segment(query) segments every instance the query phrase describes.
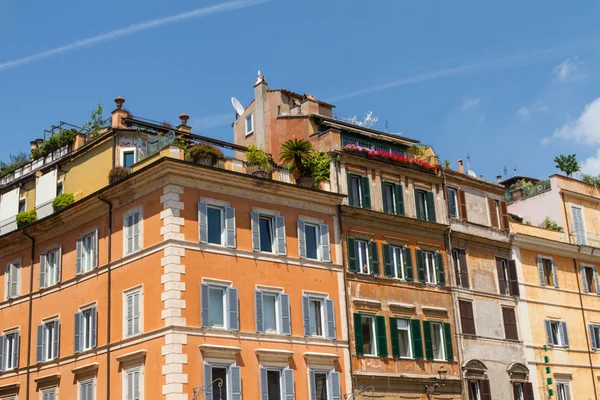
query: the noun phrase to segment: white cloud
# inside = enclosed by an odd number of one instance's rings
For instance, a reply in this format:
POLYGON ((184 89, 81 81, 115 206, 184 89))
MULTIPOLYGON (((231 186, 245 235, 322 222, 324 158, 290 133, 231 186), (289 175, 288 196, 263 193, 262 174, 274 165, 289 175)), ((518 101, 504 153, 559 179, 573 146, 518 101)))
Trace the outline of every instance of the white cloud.
POLYGON ((582 113, 576 120, 567 122, 565 125, 560 128, 555 130, 551 138, 545 138, 542 143, 545 143, 552 139, 566 139, 568 140, 591 145, 595 145, 600 144, 600 96, 590 103, 586 105, 582 113))
POLYGON ((582 162, 581 167, 583 172, 590 175, 600 175, 600 148, 594 156, 589 157, 582 162))
POLYGON ((540 112, 549 112, 549 110, 547 106, 541 105, 531 104, 533 105, 525 106, 521 107, 517 112, 518 115, 524 118, 528 118, 532 116, 533 113, 540 112))
POLYGON ((573 77, 583 63, 576 57, 573 58, 568 58, 554 68, 553 71, 559 81, 564 82, 568 80, 573 77))
POLYGON ((473 107, 474 107, 480 103, 480 98, 471 98, 469 99, 465 98, 462 100, 461 109, 463 110, 467 110, 473 107))

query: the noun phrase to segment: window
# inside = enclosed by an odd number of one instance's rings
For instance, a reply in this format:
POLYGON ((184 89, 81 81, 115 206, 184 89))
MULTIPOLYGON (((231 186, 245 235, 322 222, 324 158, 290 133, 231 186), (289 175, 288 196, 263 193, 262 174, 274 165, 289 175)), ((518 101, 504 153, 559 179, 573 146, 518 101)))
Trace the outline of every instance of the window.
POLYGON ((53 388, 51 389, 50 389, 42 391, 42 400, 55 400, 57 399, 56 394, 56 390, 57 389, 53 388))
POLYGON ((365 314, 355 313, 354 318, 355 342, 357 354, 364 355, 386 357, 388 357, 386 332, 385 317, 381 316, 376 316, 365 314))
POLYGON ((262 333, 276 333, 286 335, 291 335, 290 316, 290 310, 289 295, 283 293, 255 290, 255 304, 256 326, 257 332, 262 333))
POLYGON ((90 307, 75 314, 75 340, 74 338, 75 353, 78 353, 96 347, 97 335, 97 314, 96 307, 90 307))
POLYGON ((313 223, 301 220, 298 220, 299 253, 301 258, 313 259, 327 262, 331 261, 330 249, 329 226, 326 224, 313 223))
POLYGON ((198 203, 199 236, 200 242, 220 245, 232 248, 236 248, 235 209, 230 206, 213 204, 202 201, 198 203))
POLYGON ((558 283, 556 263, 554 260, 548 259, 538 256, 537 259, 538 272, 540 281, 540 285, 545 286, 550 286, 559 287, 558 283))
POLYGON ((557 400, 572 400, 570 383, 568 382, 556 382, 557 400))
POLYGON ((551 320, 545 320, 545 327, 548 345, 560 347, 569 347, 569 342, 567 328, 566 323, 561 321, 551 320))
POLYGON ((135 164, 136 160, 136 152, 135 148, 124 148, 126 149, 121 149, 121 165, 125 168, 130 169, 133 164, 135 164))
POLYGON ((361 331, 363 343, 363 355, 377 355, 376 337, 375 326, 375 316, 361 315, 361 324, 359 328, 361 331))
POLYGON ((62 181, 58 181, 57 183, 56 192, 56 196, 63 194, 64 190, 64 182, 62 181))
POLYGON ((125 251, 125 255, 128 255, 138 251, 141 249, 141 221, 142 217, 140 208, 125 215, 125 220, 124 227, 125 233, 124 237, 125 241, 124 246, 125 251))
POLYGON ((98 235, 98 231, 94 230, 83 235, 78 238, 76 245, 77 258, 76 263, 76 274, 80 274, 88 272, 97 267, 97 257, 98 235))
POLYGON ((19 331, 11 331, 13 332, 6 333, 0 337, 0 371, 5 371, 14 369, 18 368, 19 364, 19 346, 20 338, 19 331))
POLYGON ((285 223, 283 216, 262 213, 253 211, 251 215, 252 223, 253 245, 253 250, 263 252, 274 253, 280 255, 286 255, 286 246, 285 223))
POLYGON ((26 210, 26 198, 21 198, 19 202, 18 211, 18 213, 27 211, 26 210))
POLYGON ((289 368, 269 368, 261 367, 260 370, 261 391, 262 399, 269 400, 294 399, 294 377, 293 370, 289 368))
POLYGON ((452 333, 450 324, 446 323, 431 321, 423 321, 423 334, 425 343, 426 357, 428 360, 447 361, 453 361, 452 333))
POLYGON ((404 215, 403 187, 398 184, 382 181, 382 188, 383 211, 389 214, 404 215))
POLYGON ((435 252, 425 251, 418 249, 416 250, 417 266, 419 281, 423 283, 445 285, 445 274, 442 254, 435 252))
POLYGON ((519 340, 518 334, 516 317, 514 308, 502 307, 503 320, 506 339, 511 340, 519 340))
POLYGON ((379 275, 379 270, 378 247, 376 242, 372 241, 368 241, 350 238, 347 238, 347 246, 349 270, 355 272, 366 274, 370 274, 379 275))
POLYGON ((499 293, 502 295, 519 296, 519 288, 516 269, 516 262, 513 260, 508 260, 500 258, 496 258, 496 263, 499 286, 499 293))
POLYGON ((502 200, 498 200, 490 198, 488 198, 488 207, 490 214, 490 222, 492 227, 501 229, 505 230, 509 230, 509 222, 508 211, 506 201, 502 200))
POLYGON ((253 115, 252 113, 245 117, 245 130, 246 136, 254 131, 253 119, 253 115))
POLYGON ((599 350, 600 348, 600 325, 593 324, 589 324, 590 338, 591 345, 593 350, 599 350))
POLYGON ((448 188, 447 192, 449 213, 450 217, 454 218, 458 218, 459 215, 458 210, 458 198, 456 189, 452 188, 448 188))
POLYGON ((51 320, 43 323, 37 326, 36 360, 39 363, 55 359, 57 359, 59 355, 59 320, 51 320))
POLYGON ((368 177, 359 175, 352 174, 348 174, 348 197, 350 206, 359 207, 367 209, 371 209, 370 192, 370 182, 368 177))
POLYGON ((124 294, 124 307, 123 311, 124 319, 124 337, 131 337, 142 333, 142 324, 141 320, 142 312, 142 294, 141 289, 136 289, 124 294))
POLYGON ((469 400, 484 400, 491 399, 491 392, 490 387, 489 380, 469 380, 468 383, 469 396, 469 400))
POLYGON ((445 360, 444 344, 443 335, 442 324, 438 323, 431 323, 432 332, 431 341, 432 341, 433 357, 434 360, 445 360))
POLYGON ((482 400, 481 396, 480 383, 479 381, 475 380, 470 380, 468 386, 469 384, 469 400, 482 400))
POLYGON ((202 328, 209 328, 225 329, 233 331, 239 330, 239 320, 238 315, 239 311, 238 300, 238 293, 237 289, 232 287, 214 284, 201 284, 201 312, 202 328))
POLYGON ((469 288, 469 280, 468 273, 466 252, 464 250, 454 249, 452 251, 453 260, 455 265, 455 272, 458 286, 464 288, 469 288))
POLYGON ((459 308, 461 324, 463 334, 467 334, 474 335, 476 334, 475 324, 473 310, 473 306, 471 302, 467 301, 459 300, 459 308))
POLYGON ((514 382, 513 385, 513 391, 515 400, 534 400, 534 394, 533 387, 532 383, 528 382, 514 382))
POLYGON ((335 317, 333 300, 312 296, 302 296, 303 308, 304 330, 304 335, 307 336, 325 337, 331 339, 336 339, 335 317))
POLYGON ((141 368, 134 368, 125 371, 124 378, 124 384, 125 400, 141 400, 142 387, 141 368))
POLYGON ((58 247, 41 254, 40 259, 40 288, 48 287, 56 284, 60 282, 61 272, 61 249, 62 248, 58 247))
POLYGON ((6 269, 5 280, 6 284, 5 289, 5 295, 6 299, 14 298, 20 296, 20 261, 14 261, 6 265, 6 269))
POLYGON ((79 399, 77 400, 95 400, 94 381, 93 379, 91 380, 83 381, 79 383, 79 399))
POLYGON ((223 385, 219 388, 218 384, 206 387, 204 394, 204 399, 219 400, 242 400, 241 371, 240 366, 216 364, 218 365, 204 364, 204 384, 208 385, 219 378, 223 385))
POLYGON ((412 260, 410 248, 383 244, 384 266, 384 271, 386 276, 408 281, 413 281, 413 273, 412 260))
POLYGON ((597 269, 591 266, 581 265, 580 267, 580 271, 582 282, 582 288, 585 293, 600 293, 600 288, 597 269))
POLYGON ((416 218, 422 220, 436 222, 435 206, 434 201, 434 197, 433 192, 420 189, 415 189, 416 218))
POLYGON ((310 392, 311 400, 338 400, 342 398, 341 396, 340 377, 338 372, 317 370, 310 369, 309 374, 310 392))
MULTIPOLYGON (((413 356, 412 346, 411 331, 411 324, 410 320, 400 319, 394 319, 395 321, 398 338, 398 358, 412 358, 413 356)), ((392 337, 392 343, 394 343, 394 339, 392 337)))
POLYGON ((573 226, 577 245, 578 244, 586 245, 586 239, 586 235, 584 222, 583 215, 583 211, 581 207, 571 206, 571 209, 573 221, 573 226))

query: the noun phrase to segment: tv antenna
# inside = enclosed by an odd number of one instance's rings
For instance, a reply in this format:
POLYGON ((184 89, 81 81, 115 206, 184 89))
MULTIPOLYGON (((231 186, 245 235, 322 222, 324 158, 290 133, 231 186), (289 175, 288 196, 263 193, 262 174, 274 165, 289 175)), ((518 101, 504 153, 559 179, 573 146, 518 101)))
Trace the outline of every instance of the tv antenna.
POLYGON ((357 115, 347 118, 342 118, 343 121, 351 123, 355 125, 360 126, 366 128, 370 128, 377 123, 378 119, 378 117, 373 117, 373 112, 369 111, 361 122, 358 120, 357 115))

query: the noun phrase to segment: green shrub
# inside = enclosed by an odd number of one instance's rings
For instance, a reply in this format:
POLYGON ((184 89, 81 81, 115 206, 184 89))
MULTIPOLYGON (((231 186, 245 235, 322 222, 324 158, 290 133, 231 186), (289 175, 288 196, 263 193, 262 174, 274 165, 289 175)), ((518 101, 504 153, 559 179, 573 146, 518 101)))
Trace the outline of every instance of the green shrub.
POLYGON ((61 132, 52 136, 43 142, 43 143, 39 148, 35 148, 31 150, 31 159, 35 160, 46 156, 57 150, 63 146, 69 144, 73 142, 78 133, 77 129, 69 129, 61 132))
POLYGON ((130 170, 124 167, 118 166, 112 169, 109 173, 109 183, 112 184, 124 178, 130 174, 130 170))
POLYGON ((538 226, 545 229, 547 229, 558 232, 562 232, 563 228, 557 224, 557 222, 553 220, 549 217, 546 217, 544 221, 538 226))
POLYGON ((196 162, 202 157, 207 155, 211 155, 218 159, 223 159, 224 155, 222 151, 211 145, 206 143, 198 143, 188 148, 187 153, 190 160, 196 162))
POLYGON ((254 145, 250 145, 245 155, 247 161, 249 165, 255 165, 259 166, 264 170, 268 171, 272 169, 272 166, 270 162, 269 155, 263 149, 258 147, 254 145))
POLYGON ((59 211, 69 206, 74 203, 74 199, 73 194, 68 193, 64 193, 62 194, 57 196, 54 200, 52 204, 53 208, 55 212, 59 211))
POLYGON ((33 210, 18 213, 16 217, 17 225, 20 229, 21 228, 30 224, 35 221, 37 217, 36 210, 32 209, 33 210))
POLYGON ((330 180, 330 163, 331 159, 325 152, 321 151, 313 151, 307 158, 302 161, 303 166, 310 172, 310 176, 313 180, 313 187, 318 188, 320 182, 324 180, 330 180))

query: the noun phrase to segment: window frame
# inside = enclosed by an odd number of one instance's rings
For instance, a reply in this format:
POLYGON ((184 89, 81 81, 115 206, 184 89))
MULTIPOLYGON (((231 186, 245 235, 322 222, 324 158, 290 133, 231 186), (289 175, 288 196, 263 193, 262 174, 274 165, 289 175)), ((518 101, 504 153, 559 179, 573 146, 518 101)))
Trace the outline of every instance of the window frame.
POLYGON ((363 239, 354 239, 356 244, 356 252, 355 256, 356 260, 356 273, 367 275, 371 275, 372 273, 370 262, 369 245, 370 241, 363 239), (361 243, 364 247, 365 260, 362 260, 361 251, 360 253, 361 243), (365 264, 366 266, 367 272, 364 272, 362 269, 365 264))
POLYGON ((132 167, 126 167, 125 164, 125 154, 128 153, 133 153, 133 165, 138 162, 137 161, 137 148, 135 147, 121 147, 119 150, 119 154, 120 166, 121 166, 128 169, 129 171, 132 167))
POLYGON ((587 245, 587 229, 585 220, 584 209, 583 205, 574 203, 570 203, 570 208, 573 225, 575 236, 576 244, 583 245, 587 245), (581 244, 577 234, 577 230, 575 226, 575 222, 574 209, 580 210, 581 214, 581 220, 583 231, 583 235, 581 244))
POLYGON ((54 356, 55 352, 54 343, 54 339, 57 334, 58 347, 60 347, 60 319, 57 317, 42 321, 44 339, 47 347, 43 347, 42 362, 52 361, 60 357, 59 352, 58 354, 59 349, 56 349, 57 358, 54 356), (49 326, 55 324, 57 321, 58 331, 54 329, 52 331, 52 337, 50 337, 49 332, 49 326), (50 358, 47 354, 51 354, 50 358))
POLYGON ((304 220, 305 234, 306 239, 306 227, 311 227, 315 229, 316 243, 316 249, 315 249, 317 257, 313 258, 308 256, 308 242, 309 241, 305 240, 306 252, 306 258, 312 260, 323 261, 323 254, 321 239, 321 228, 320 224, 310 221, 304 220))
MULTIPOLYGON (((309 398, 313 391, 313 383, 312 379, 311 372, 315 375, 315 379, 317 374, 324 374, 326 378, 326 382, 325 386, 326 390, 326 400, 332 400, 333 396, 332 392, 334 389, 332 386, 332 373, 337 373, 336 371, 331 369, 317 368, 313 368, 309 366, 307 369, 308 371, 308 386, 309 398)), ((338 374, 338 378, 342 378, 339 376, 338 374)), ((314 389, 316 392, 316 387, 314 389)))
POLYGON ((6 263, 5 267, 8 274, 8 279, 5 279, 5 300, 15 299, 21 295, 21 259, 17 259, 6 263), (13 276, 9 271, 14 266, 15 270, 16 280, 16 294, 11 294, 11 287, 15 284, 12 280, 13 276))
POLYGON ((46 388, 40 390, 40 392, 41 400, 44 400, 47 394, 48 395, 52 394, 54 395, 54 399, 58 399, 57 392, 58 387, 56 386, 52 387, 46 388))
POLYGON ((282 334, 282 328, 280 318, 281 320, 281 307, 280 298, 281 292, 276 291, 272 290, 261 290, 263 299, 263 325, 264 333, 269 334, 282 334), (275 298, 274 306, 275 314, 275 331, 270 331, 265 328, 264 318, 265 314, 264 309, 264 296, 271 296, 275 298))
POLYGON ((363 337, 363 354, 360 356, 369 357, 375 357, 379 358, 378 351, 379 351, 378 346, 378 342, 376 324, 376 315, 372 314, 360 313, 361 319, 361 332, 362 330, 362 325, 365 319, 370 320, 370 327, 369 329, 371 337, 371 352, 367 354, 364 350, 365 344, 364 334, 363 337))
POLYGON ((414 359, 414 354, 412 346, 413 345, 411 320, 404 318, 397 318, 396 321, 397 333, 399 342, 400 344, 400 337, 399 333, 401 330, 407 332, 408 340, 408 347, 407 347, 409 354, 408 356, 403 356, 401 353, 401 347, 399 344, 398 349, 400 353, 400 359, 414 359), (407 323, 407 327, 405 329, 398 326, 398 321, 404 321, 407 323))
POLYGON ((253 133, 254 133, 254 124, 253 111, 246 116, 244 118, 245 135, 247 136, 253 133), (248 130, 248 121, 250 121, 250 130, 248 130))
POLYGON ((64 193, 64 178, 57 180, 56 189, 56 196, 58 196, 64 193), (59 189, 60 187, 60 191, 59 189))
POLYGON ((430 321, 430 325, 432 337, 431 336, 432 346, 433 350, 433 338, 435 334, 434 331, 439 331, 439 336, 441 340, 440 342, 440 346, 442 354, 442 358, 436 358, 434 353, 433 361, 438 362, 447 362, 447 354, 445 337, 444 326, 443 322, 437 321, 430 321), (437 326, 440 329, 436 329, 437 326))
POLYGON ((481 388, 480 381, 478 380, 474 380, 470 379, 472 380, 468 380, 468 390, 469 400, 481 400, 481 388), (473 390, 473 384, 476 389, 476 393, 474 395, 473 390))
POLYGON ((594 336, 594 340, 592 342, 592 348, 595 352, 600 350, 600 324, 592 323, 589 324, 590 332, 590 336, 594 336), (595 348, 593 345, 595 341, 595 348))
POLYGON ((96 320, 96 335, 98 330, 97 310, 97 306, 94 302, 94 304, 80 308, 78 313, 81 313, 80 320, 87 319, 88 312, 90 314, 89 319, 89 323, 80 322, 81 327, 80 334, 80 349, 79 353, 87 351, 97 347, 97 342, 92 335, 93 331, 91 327, 93 317, 95 316, 96 320), (85 347, 86 338, 89 338, 90 347, 85 347), (95 314, 91 315, 94 309, 96 310, 95 314), (95 342, 95 345, 91 345, 95 342))
MULTIPOLYGON (((308 296, 309 300, 309 317, 311 329, 310 337, 326 338, 326 331, 327 327, 325 323, 325 307, 324 305, 325 301, 325 297, 311 295, 308 296), (317 302, 319 303, 319 307, 320 323, 318 327, 315 320, 313 324, 311 317, 312 315, 311 311, 313 308, 313 303, 317 302), (312 332, 312 327, 317 327, 314 335, 312 332), (319 328, 321 331, 320 335, 318 332, 319 328)), ((315 312, 315 319, 317 314, 315 312)))
MULTIPOLYGON (((9 348, 6 342, 8 340, 8 336, 12 336, 13 346, 15 346, 14 341, 17 340, 17 358, 13 360, 14 352, 12 351, 7 351, 3 360, 2 361, 3 365, 0 365, 0 371, 5 372, 14 370, 18 368, 20 355, 20 333, 19 329, 11 329, 7 331, 2 332, 3 340, 0 344, 3 344, 5 348, 9 348), (9 367, 9 361, 11 362, 9 367)), ((0 349, 1 352, 4 352, 4 349, 0 349)))
POLYGON ((566 339, 564 335, 562 326, 564 325, 567 331, 566 322, 561 320, 555 319, 548 319, 550 326, 550 333, 552 336, 552 343, 548 343, 549 346, 560 348, 567 348, 571 345, 568 344, 566 339), (554 333, 555 325, 557 328, 556 335, 557 341, 554 340, 555 331, 554 333))
POLYGON ((212 245, 216 245, 225 247, 227 240, 226 233, 227 235, 225 224, 225 206, 213 203, 207 202, 207 217, 206 215, 207 221, 207 243, 212 245), (214 243, 210 242, 210 231, 209 216, 208 209, 215 209, 219 211, 220 227, 220 243, 214 243))
POLYGON ((81 250, 81 274, 84 274, 96 268, 98 264, 98 247, 99 241, 97 228, 93 228, 79 236, 78 240, 80 240, 81 250), (85 250, 84 244, 86 239, 91 237, 92 244, 95 249, 95 255, 93 250, 92 254, 88 254, 85 250), (88 259, 91 266, 88 268, 85 264, 88 259))
POLYGON ((389 244, 390 251, 390 255, 393 271, 392 269, 393 278, 403 281, 406 281, 406 274, 404 268, 404 259, 403 250, 407 247, 397 245, 389 244))
POLYGON ((415 191, 416 196, 415 201, 415 205, 418 211, 419 207, 420 208, 423 214, 424 218, 420 218, 420 217, 417 213, 416 217, 417 219, 425 221, 429 221, 428 209, 427 194, 429 191, 424 189, 418 188, 416 188, 415 191), (423 200, 423 203, 418 206, 417 207, 417 202, 418 204, 421 196, 423 200))
POLYGON ((27 197, 25 196, 21 196, 19 199, 18 208, 18 212, 23 212, 27 211, 27 197), (21 208, 21 203, 23 203, 23 208, 21 208))
POLYGON ((208 310, 209 314, 208 318, 209 322, 209 328, 212 329, 228 330, 227 300, 227 289, 229 285, 222 284, 218 284, 209 282, 208 287, 209 305, 208 310), (223 326, 218 326, 210 324, 211 320, 210 318, 211 316, 210 298, 211 290, 220 290, 222 294, 223 314, 222 312, 223 322, 223 326))
POLYGON ((585 277, 582 277, 585 279, 587 288, 587 294, 598 294, 600 289, 596 286, 596 282, 594 276, 594 272, 598 273, 594 265, 590 264, 581 263, 580 266, 583 270, 585 274, 585 277), (593 285, 593 290, 591 289, 593 285))
POLYGON ((139 400, 144 400, 144 364, 137 364, 139 365, 134 365, 127 368, 123 368, 122 373, 123 377, 122 381, 123 385, 123 389, 124 398, 127 399, 127 381, 129 374, 133 373, 138 372, 139 382, 138 381, 139 389, 139 400))
POLYGON ((436 252, 426 250, 422 250, 424 267, 425 267, 425 283, 431 285, 438 285, 437 273, 436 256, 436 252), (428 256, 432 256, 431 257, 433 272, 433 282, 431 279, 429 267, 428 256))
MULTIPOLYGON (((123 319, 122 323, 123 327, 123 338, 129 338, 133 337, 138 336, 144 333, 143 323, 144 319, 144 309, 143 305, 144 301, 143 292, 143 286, 141 285, 136 287, 123 291, 123 310, 122 314, 123 319), (138 299, 139 317, 138 324, 139 332, 133 332, 130 336, 128 333, 128 328, 127 302, 129 297, 138 294, 138 299)), ((135 306, 136 305, 132 304, 132 311, 134 320, 132 322, 132 332, 135 327, 135 306)))
POLYGON ((60 278, 62 266, 62 247, 59 245, 48 248, 40 255, 40 269, 42 266, 42 258, 44 259, 43 263, 44 271, 44 285, 39 288, 46 288, 57 285, 61 282, 61 278, 60 278), (49 274, 48 254, 55 253, 55 262, 53 274, 49 274), (50 284, 49 277, 53 277, 53 280, 50 284), (57 274, 60 276, 57 278, 57 274))
POLYGON ((559 397, 559 385, 563 386, 564 390, 566 391, 568 396, 565 400, 570 400, 574 399, 573 396, 572 392, 571 383, 570 381, 562 380, 556 380, 556 399, 559 400, 564 400, 559 397))
POLYGON ((457 189, 453 187, 448 187, 447 189, 448 201, 448 214, 450 218, 460 218, 460 213, 458 201, 458 189, 457 189), (451 201, 451 197, 454 201, 454 207, 455 215, 452 214, 451 201), (450 192, 454 192, 452 196, 450 192))
POLYGON ((77 399, 80 400, 96 400, 96 378, 89 378, 91 379, 86 379, 78 381, 77 388, 77 399), (92 388, 92 399, 82 399, 81 396, 81 386, 85 384, 90 384, 92 388))
POLYGON ((138 253, 143 250, 143 212, 143 208, 141 205, 127 211, 123 213, 123 256, 127 256, 138 253), (136 214, 139 213, 139 218, 138 247, 137 249, 133 248, 133 237, 132 240, 132 249, 130 253, 127 247, 128 237, 129 233, 127 231, 131 228, 127 226, 127 222, 128 218, 136 214))
POLYGON ((349 196, 354 198, 354 185, 355 179, 357 182, 357 191, 356 193, 357 201, 351 200, 356 203, 353 205, 356 207, 363 208, 363 196, 362 179, 365 176, 353 173, 348 173, 350 177, 349 180, 352 186, 348 188, 349 196))

